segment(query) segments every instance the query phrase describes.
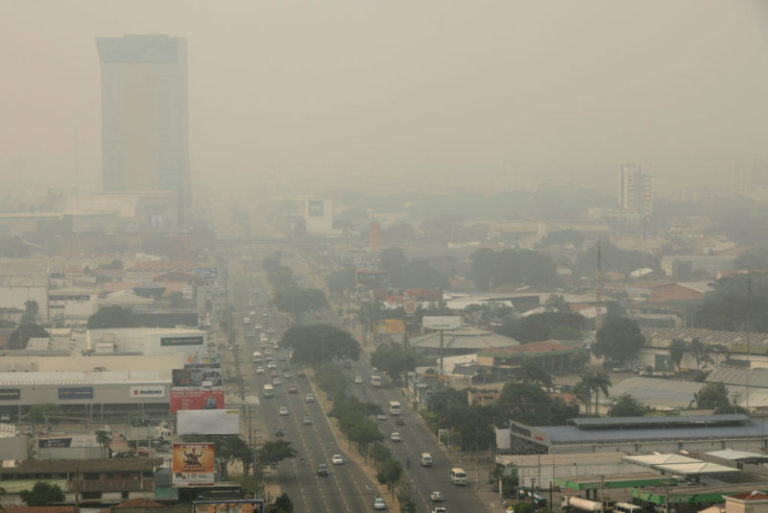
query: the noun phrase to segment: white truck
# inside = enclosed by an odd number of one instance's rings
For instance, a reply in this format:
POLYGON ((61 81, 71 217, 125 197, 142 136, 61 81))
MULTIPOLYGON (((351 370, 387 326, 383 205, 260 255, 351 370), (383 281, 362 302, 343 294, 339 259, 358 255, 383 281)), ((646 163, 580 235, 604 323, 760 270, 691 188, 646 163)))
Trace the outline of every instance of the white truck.
POLYGON ((566 495, 562 497, 561 508, 564 512, 578 512, 597 513, 602 512, 602 503, 575 496, 568 496, 566 495))

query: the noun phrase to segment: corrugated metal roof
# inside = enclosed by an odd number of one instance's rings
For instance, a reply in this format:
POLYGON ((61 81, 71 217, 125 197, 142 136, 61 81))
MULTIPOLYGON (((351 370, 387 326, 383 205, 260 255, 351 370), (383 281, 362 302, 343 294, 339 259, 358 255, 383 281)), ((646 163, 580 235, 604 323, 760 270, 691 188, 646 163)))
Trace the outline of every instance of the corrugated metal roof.
POLYGON ((577 418, 569 419, 568 423, 582 429, 608 429, 618 427, 657 426, 705 426, 722 425, 743 424, 749 421, 749 416, 742 414, 715 414, 709 415, 664 416, 614 417, 590 418, 577 418))
POLYGON ((750 353, 765 354, 768 347, 768 336, 764 333, 732 331, 719 331, 696 328, 661 328, 649 327, 640 329, 646 338, 649 346, 667 348, 673 339, 680 339, 688 341, 696 338, 706 345, 725 345, 733 352, 746 352, 746 344, 750 344, 750 353))
POLYGON ((768 456, 757 453, 730 449, 726 449, 724 450, 706 452, 705 455, 712 457, 730 461, 768 461, 768 456))
POLYGON ((713 383, 721 382, 727 385, 735 385, 746 386, 748 381, 750 387, 768 388, 768 369, 764 368, 760 368, 748 369, 731 366, 722 366, 715 370, 707 376, 706 382, 713 383))

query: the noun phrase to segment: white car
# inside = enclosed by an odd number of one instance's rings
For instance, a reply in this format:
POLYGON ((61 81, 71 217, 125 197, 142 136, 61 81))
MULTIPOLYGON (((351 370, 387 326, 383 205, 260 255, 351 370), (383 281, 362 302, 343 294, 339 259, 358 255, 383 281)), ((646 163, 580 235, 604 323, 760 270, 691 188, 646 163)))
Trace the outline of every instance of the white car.
POLYGON ((374 500, 373 506, 374 510, 385 510, 388 508, 387 507, 386 503, 383 498, 377 496, 374 500))
POLYGON ((447 511, 445 507, 441 506, 436 506, 432 511, 432 513, 447 513, 447 511))
POLYGON ((305 397, 305 402, 308 403, 313 403, 315 402, 315 398, 313 394, 311 393, 307 393, 305 397))
POLYGON ((257 375, 263 375, 265 372, 264 368, 262 367, 257 367, 255 371, 257 375))
POLYGON ((281 386, 282 384, 281 380, 278 378, 274 378, 272 381, 273 386, 281 386))
POLYGON ((312 418, 308 415, 304 415, 302 422, 303 425, 310 425, 314 422, 312 422, 312 418))
POLYGON ((363 380, 361 376, 355 376, 354 379, 354 383, 357 384, 363 384, 363 380))
POLYGON ((285 416, 289 415, 289 412, 287 407, 285 406, 281 406, 279 409, 279 415, 281 416, 285 416))
POLYGON ((344 464, 344 460, 342 456, 339 454, 334 454, 331 459, 332 464, 337 465, 339 465, 344 464))
POLYGON ((401 442, 401 440, 402 440, 400 435, 399 432, 392 432, 390 436, 390 441, 393 442, 401 442))
POLYGON ((376 415, 376 419, 381 421, 385 421, 389 418, 388 417, 387 415, 383 413, 380 413, 376 415))
POLYGON ((440 502, 444 501, 442 493, 439 491, 434 491, 430 493, 430 500, 433 502, 440 502))
POLYGON ((271 361, 267 363, 267 368, 271 370, 275 370, 277 367, 275 363, 271 361))

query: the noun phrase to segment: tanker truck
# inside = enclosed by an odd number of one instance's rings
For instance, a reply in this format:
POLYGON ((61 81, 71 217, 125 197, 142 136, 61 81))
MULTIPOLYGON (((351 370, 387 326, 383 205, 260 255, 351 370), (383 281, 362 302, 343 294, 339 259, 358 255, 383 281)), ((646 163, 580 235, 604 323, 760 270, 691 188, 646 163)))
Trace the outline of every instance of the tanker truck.
POLYGON ((573 496, 563 496, 562 499, 561 508, 563 512, 572 513, 602 513, 602 506, 600 502, 589 500, 581 497, 573 496))

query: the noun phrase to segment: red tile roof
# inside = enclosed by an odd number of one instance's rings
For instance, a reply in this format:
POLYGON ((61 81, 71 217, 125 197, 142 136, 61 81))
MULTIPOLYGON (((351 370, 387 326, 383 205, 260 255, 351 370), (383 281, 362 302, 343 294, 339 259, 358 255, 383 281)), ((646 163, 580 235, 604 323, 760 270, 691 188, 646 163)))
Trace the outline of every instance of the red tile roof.
MULTIPOLYGON (((163 505, 161 504, 146 498, 136 498, 121 503, 115 506, 115 508, 154 508, 163 507, 163 505)), ((111 508, 107 508, 105 509, 98 512, 100 513, 109 513, 111 510, 111 508)), ((53 513, 59 513, 57 512, 50 512, 53 513)), ((48 513, 46 512, 40 512, 43 513, 48 513)))
POLYGON ((726 497, 744 501, 768 501, 768 494, 757 491, 751 492, 732 495, 726 497))

